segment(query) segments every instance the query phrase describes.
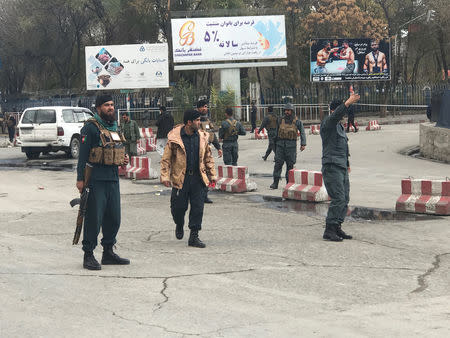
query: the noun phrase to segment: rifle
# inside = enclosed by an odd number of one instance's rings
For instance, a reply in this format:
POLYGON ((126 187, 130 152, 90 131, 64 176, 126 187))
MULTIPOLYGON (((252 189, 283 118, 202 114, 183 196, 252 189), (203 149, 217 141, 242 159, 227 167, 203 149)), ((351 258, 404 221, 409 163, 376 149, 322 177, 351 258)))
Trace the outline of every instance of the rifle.
POLYGON ((73 245, 77 245, 80 237, 87 208, 87 204, 89 193, 89 188, 88 186, 91 175, 92 169, 92 164, 86 163, 84 174, 84 185, 83 190, 80 195, 80 198, 76 198, 69 202, 72 208, 79 203, 79 209, 76 223, 76 227, 73 240, 73 245))

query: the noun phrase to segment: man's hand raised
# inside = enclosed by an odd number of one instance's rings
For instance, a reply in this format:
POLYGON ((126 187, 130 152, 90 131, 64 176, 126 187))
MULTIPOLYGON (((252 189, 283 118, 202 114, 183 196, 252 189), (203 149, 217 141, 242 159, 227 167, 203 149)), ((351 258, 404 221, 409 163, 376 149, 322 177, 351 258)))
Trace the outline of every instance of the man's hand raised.
POLYGON ((359 101, 360 97, 358 94, 354 93, 352 93, 349 98, 345 101, 345 106, 348 107, 352 104, 353 104, 359 101))

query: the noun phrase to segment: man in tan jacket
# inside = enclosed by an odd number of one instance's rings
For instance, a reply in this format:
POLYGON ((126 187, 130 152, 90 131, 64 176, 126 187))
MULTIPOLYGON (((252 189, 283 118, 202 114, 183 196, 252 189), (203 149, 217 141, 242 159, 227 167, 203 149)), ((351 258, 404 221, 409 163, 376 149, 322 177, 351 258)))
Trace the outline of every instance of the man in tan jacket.
POLYGON ((189 220, 190 236, 187 245, 204 249, 205 245, 198 237, 198 233, 201 229, 206 188, 211 182, 216 182, 216 175, 213 157, 208 142, 208 134, 200 129, 200 113, 195 110, 189 110, 184 113, 184 124, 176 126, 168 135, 168 141, 165 147, 163 156, 161 160, 161 175, 160 180, 167 187, 172 186, 171 203, 171 213, 176 226, 175 234, 177 239, 182 239, 184 235, 184 217, 188 207, 188 201, 191 206, 189 216, 189 220))

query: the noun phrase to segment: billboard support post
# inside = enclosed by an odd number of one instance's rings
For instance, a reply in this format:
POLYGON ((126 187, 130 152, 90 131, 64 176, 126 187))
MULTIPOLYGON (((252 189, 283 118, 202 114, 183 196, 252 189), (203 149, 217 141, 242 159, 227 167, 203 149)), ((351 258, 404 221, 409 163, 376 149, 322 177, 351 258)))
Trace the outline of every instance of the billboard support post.
POLYGON ((235 106, 238 106, 235 110, 236 118, 241 120, 241 99, 240 72, 240 68, 226 68, 220 70, 220 75, 221 91, 233 90, 235 95, 235 106))

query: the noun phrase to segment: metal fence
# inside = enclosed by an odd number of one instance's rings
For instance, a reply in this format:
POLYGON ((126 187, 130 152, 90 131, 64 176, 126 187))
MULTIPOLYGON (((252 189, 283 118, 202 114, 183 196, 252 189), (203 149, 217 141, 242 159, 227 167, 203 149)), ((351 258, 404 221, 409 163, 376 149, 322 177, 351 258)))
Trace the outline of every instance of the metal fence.
MULTIPOLYGON (((450 88, 450 84, 415 85, 389 86, 387 82, 378 84, 360 85, 359 90, 361 97, 359 108, 360 112, 380 112, 382 105, 386 105, 389 111, 397 111, 409 106, 408 111, 416 106, 423 110, 423 106, 430 105, 432 92, 450 88)), ((302 107, 298 113, 306 114, 308 120, 315 120, 321 106, 327 105, 334 98, 344 98, 348 96, 348 84, 310 84, 297 88, 266 88, 261 90, 259 106, 264 115, 268 105, 273 105, 278 110, 284 102, 290 102, 302 107)), ((27 98, 13 99, 1 102, 2 112, 22 111, 26 108, 37 106, 53 106, 57 105, 68 106, 82 106, 92 109, 95 101, 95 93, 84 94, 58 95, 36 98, 27 98)), ((181 121, 180 112, 173 106, 175 91, 171 88, 167 89, 144 90, 129 93, 129 104, 131 108, 149 112, 142 115, 142 120, 152 120, 156 115, 150 112, 157 111, 158 105, 164 105, 172 110, 175 118, 181 121), (147 114, 150 118, 144 118, 147 114)), ((117 109, 126 109, 128 93, 112 93, 117 109)), ((192 96, 192 105, 200 97, 210 98, 210 89, 194 89, 192 96)), ((242 111, 247 112, 247 107, 250 103, 250 94, 247 90, 241 93, 242 99, 242 111)))

